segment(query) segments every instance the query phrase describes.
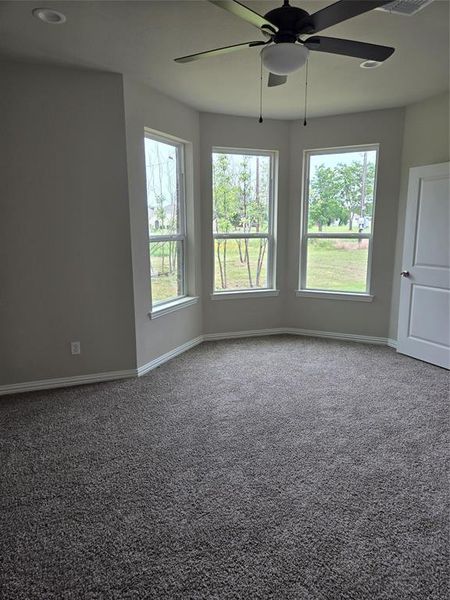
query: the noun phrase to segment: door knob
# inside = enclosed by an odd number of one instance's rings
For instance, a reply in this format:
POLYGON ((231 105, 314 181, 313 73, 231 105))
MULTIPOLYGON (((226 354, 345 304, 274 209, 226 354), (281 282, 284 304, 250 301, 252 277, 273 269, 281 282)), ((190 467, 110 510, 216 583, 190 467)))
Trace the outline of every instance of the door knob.
POLYGON ((410 275, 409 271, 403 271, 399 274, 403 277, 408 278, 410 275))

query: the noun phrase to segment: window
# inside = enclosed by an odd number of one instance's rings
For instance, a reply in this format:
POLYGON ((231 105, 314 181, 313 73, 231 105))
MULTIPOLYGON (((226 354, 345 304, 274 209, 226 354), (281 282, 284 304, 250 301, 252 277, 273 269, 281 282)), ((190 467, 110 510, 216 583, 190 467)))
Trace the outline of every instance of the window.
POLYGON ((152 308, 161 306, 185 296, 185 244, 186 240, 184 190, 183 180, 184 162, 183 144, 145 133, 145 155, 147 190, 151 292, 152 308))
POLYGON ((301 267, 300 290, 319 292, 336 292, 365 295, 370 295, 370 268, 374 215, 378 146, 373 146, 307 151, 305 155, 305 175, 302 223, 301 267))
POLYGON ((242 150, 215 149, 212 156, 213 172, 213 227, 214 249, 214 291, 221 293, 229 291, 251 291, 272 289, 274 285, 274 170, 275 166, 274 153, 242 150))

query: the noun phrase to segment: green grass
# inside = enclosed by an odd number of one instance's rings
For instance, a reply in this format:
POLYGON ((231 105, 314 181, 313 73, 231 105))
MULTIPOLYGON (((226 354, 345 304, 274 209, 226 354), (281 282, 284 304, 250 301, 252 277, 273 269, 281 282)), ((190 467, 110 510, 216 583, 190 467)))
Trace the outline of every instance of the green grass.
MULTIPOLYGON (((331 226, 323 225, 321 233, 349 233, 349 229, 348 225, 335 225, 331 226)), ((309 224, 308 229, 308 233, 317 233, 320 231, 316 225, 309 224)), ((352 233, 358 232, 358 229, 354 225, 352 233)))
POLYGON ((307 289, 326 289, 335 291, 366 292, 366 274, 368 254, 368 243, 365 239, 360 243, 356 240, 322 240, 314 239, 309 241, 307 255, 307 289))
MULTIPOLYGON (((169 242, 163 243, 154 243, 150 244, 151 278, 151 292, 153 304, 179 296, 180 292, 178 281, 177 264, 174 270, 169 268, 168 249, 169 251, 169 242)), ((172 242, 172 253, 175 253, 175 243, 172 242)))
MULTIPOLYGON (((314 239, 309 241, 307 258, 308 268, 307 289, 323 289, 337 291, 360 292, 366 291, 366 274, 368 254, 368 241, 363 239, 360 243, 356 240, 322 240, 314 239)), ((176 297, 179 293, 177 278, 177 273, 168 273, 166 257, 163 271, 161 253, 157 252, 151 257, 152 265, 152 297, 154 303, 176 297)), ((250 287, 246 263, 241 263, 238 246, 236 240, 227 240, 227 289, 245 289, 250 287)), ((249 244, 249 250, 253 287, 256 287, 256 267, 260 240, 251 240, 249 244)), ((222 289, 217 253, 214 257, 215 275, 215 289, 222 289)), ((259 288, 266 288, 266 277, 267 253, 260 277, 259 288)))
POLYGON ((175 298, 180 295, 178 291, 177 276, 176 274, 177 273, 165 276, 153 277, 151 278, 152 294, 152 300, 153 304, 173 298, 175 298))
MULTIPOLYGON (((348 224, 338 225, 330 225, 332 226, 325 225, 322 227, 322 231, 320 233, 342 233, 349 234, 359 233, 357 219, 355 219, 352 230, 350 232, 348 224)), ((308 227, 308 233, 319 233, 319 228, 315 225, 310 224, 308 227)), ((364 233, 370 233, 370 226, 364 229, 364 233)))
MULTIPOLYGON (((227 285, 225 289, 246 289, 250 287, 249 282, 248 270, 246 262, 241 262, 239 251, 239 247, 236 240, 227 240, 226 263, 226 277, 227 285)), ((248 246, 250 261, 250 269, 252 282, 254 288, 263 288, 267 287, 266 277, 267 279, 267 248, 260 275, 258 287, 256 281, 257 266, 260 244, 260 239, 249 240, 248 246)), ((220 272, 220 268, 217 256, 217 243, 216 241, 214 258, 215 270, 215 289, 219 290, 223 289, 220 272)), ((224 262, 223 255, 223 239, 221 242, 221 254, 222 266, 224 262)), ((242 253, 244 250, 244 240, 241 243, 242 253)))

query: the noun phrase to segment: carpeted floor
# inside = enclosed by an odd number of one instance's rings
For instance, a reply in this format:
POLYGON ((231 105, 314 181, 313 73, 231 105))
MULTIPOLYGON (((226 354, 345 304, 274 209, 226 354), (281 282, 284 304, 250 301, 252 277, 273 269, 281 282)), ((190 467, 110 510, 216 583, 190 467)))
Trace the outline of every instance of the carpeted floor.
POLYGON ((448 533, 446 523, 445 445, 449 398, 449 373, 443 370, 399 355, 389 348, 314 339, 283 336, 203 344, 140 379, 0 398, 1 451, 0 594, 3 600, 103 599, 214 600, 242 599, 343 600, 434 600, 447 598, 448 533))

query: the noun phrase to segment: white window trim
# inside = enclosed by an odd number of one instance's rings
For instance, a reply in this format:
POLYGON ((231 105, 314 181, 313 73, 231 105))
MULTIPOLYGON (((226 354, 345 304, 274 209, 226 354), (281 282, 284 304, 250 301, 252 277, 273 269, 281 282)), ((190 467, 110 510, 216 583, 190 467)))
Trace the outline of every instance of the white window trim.
POLYGON ((195 304, 200 300, 198 296, 193 297, 191 296, 185 296, 180 298, 179 298, 155 305, 152 309, 148 314, 151 320, 179 310, 195 304))
POLYGON ((220 291, 211 293, 210 296, 212 300, 219 300, 242 299, 251 299, 263 297, 274 297, 279 296, 280 291, 275 289, 261 288, 255 289, 243 289, 242 291, 238 290, 220 291))
POLYGON ((302 297, 372 302, 374 298, 371 273, 372 269, 373 238, 376 219, 376 209, 377 181, 379 161, 379 143, 371 144, 337 147, 303 150, 303 172, 300 226, 300 250, 299 273, 299 288, 296 292, 296 297, 302 297), (307 233, 307 227, 308 221, 307 216, 308 208, 309 174, 310 156, 314 155, 353 152, 376 151, 376 165, 374 183, 373 208, 372 215, 371 232, 366 234, 352 233, 347 234, 335 233, 307 233), (307 262, 307 240, 312 238, 319 239, 369 239, 366 281, 366 291, 362 293, 306 288, 307 262))
POLYGON ((299 297, 320 298, 324 299, 345 300, 357 301, 366 302, 372 302, 375 296, 370 294, 365 293, 343 292, 335 292, 327 290, 296 290, 296 296, 299 297))
POLYGON ((154 304, 152 297, 151 274, 150 275, 150 307, 149 317, 154 318, 174 311, 194 303, 194 302, 187 303, 186 300, 196 298, 187 296, 186 292, 187 286, 187 241, 186 212, 186 192, 185 169, 185 141, 156 131, 145 128, 144 133, 145 138, 164 143, 176 147, 179 159, 177 162, 177 174, 179 185, 179 233, 173 234, 152 235, 148 230, 148 241, 149 265, 151 265, 150 248, 150 242, 180 241, 182 244, 182 250, 183 262, 181 270, 182 278, 181 286, 182 292, 179 296, 158 302, 154 304))
MULTIPOLYGON (((253 156, 268 156, 271 160, 270 170, 269 203, 269 223, 268 233, 229 233, 219 234, 212 232, 212 283, 213 289, 210 295, 211 299, 236 299, 250 297, 277 296, 280 290, 275 289, 276 283, 276 262, 277 242, 276 238, 277 208, 278 150, 262 150, 243 148, 213 147, 211 153, 211 158, 214 153, 233 154, 253 156), (268 239, 267 260, 267 288, 250 288, 219 290, 215 290, 215 249, 214 244, 216 239, 262 239, 268 239)), ((211 184, 213 181, 213 163, 211 159, 211 184)), ((213 209, 213 188, 211 188, 212 207, 213 209)))

